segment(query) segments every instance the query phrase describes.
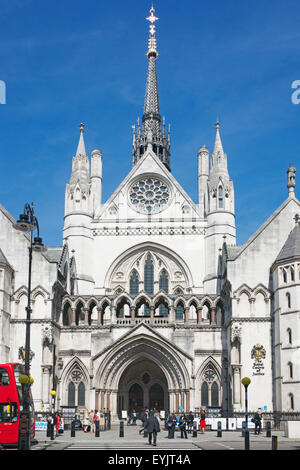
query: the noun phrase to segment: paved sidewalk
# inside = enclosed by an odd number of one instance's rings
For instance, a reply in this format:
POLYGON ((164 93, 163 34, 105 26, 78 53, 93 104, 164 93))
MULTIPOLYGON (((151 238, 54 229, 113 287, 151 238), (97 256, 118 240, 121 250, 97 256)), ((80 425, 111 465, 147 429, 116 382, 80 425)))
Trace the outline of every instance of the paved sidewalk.
MULTIPOLYGON (((217 437, 217 431, 209 431, 204 434, 198 433, 197 437, 192 437, 192 434, 188 434, 188 439, 180 439, 180 432, 176 432, 174 439, 167 439, 167 433, 164 429, 158 434, 157 447, 147 445, 148 439, 143 437, 143 434, 139 434, 140 426, 124 426, 124 437, 119 437, 119 426, 114 425, 111 430, 100 432, 100 437, 95 437, 94 433, 85 433, 82 431, 76 431, 75 437, 71 437, 70 430, 66 431, 53 440, 46 437, 46 433, 41 431, 36 433, 36 443, 32 446, 32 450, 120 450, 148 450, 158 451, 167 450, 179 451, 181 452, 195 450, 244 450, 244 440, 241 431, 222 431, 222 437, 217 437)), ((272 450, 272 438, 267 438, 265 431, 260 435, 250 434, 250 450, 272 450)), ((277 436, 278 440, 278 450, 300 450, 300 439, 287 439, 282 431, 273 431, 272 434, 277 436)))

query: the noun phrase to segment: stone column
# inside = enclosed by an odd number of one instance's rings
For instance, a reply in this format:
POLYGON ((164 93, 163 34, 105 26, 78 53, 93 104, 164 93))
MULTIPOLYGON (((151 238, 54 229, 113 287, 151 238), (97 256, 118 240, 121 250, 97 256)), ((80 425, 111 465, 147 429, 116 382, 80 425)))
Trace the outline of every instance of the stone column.
POLYGON ((185 392, 186 398, 185 397, 186 403, 186 407, 185 411, 188 412, 190 409, 190 392, 188 391, 185 392))
POLYGON ((211 310, 211 324, 215 324, 216 323, 215 318, 215 310, 213 307, 211 310))
POLYGON ((184 319, 185 323, 188 323, 189 321, 189 308, 185 308, 184 317, 185 315, 184 319))
POLYGON ((170 323, 174 323, 175 321, 175 307, 173 306, 170 307, 169 319, 170 323))
POLYGON ((87 324, 88 324, 88 320, 89 312, 87 308, 84 312, 84 323, 87 324))
POLYGON ((117 323, 117 308, 114 306, 112 306, 111 309, 111 323, 117 323))
POLYGON ((98 324, 102 324, 102 309, 98 308, 97 311, 97 322, 98 324))
POLYGON ((175 411, 178 412, 179 400, 179 394, 177 391, 176 393, 175 397, 176 395, 175 407, 175 411))
POLYGON ((154 307, 152 306, 150 306, 150 321, 153 322, 154 320, 154 312, 155 314, 154 307))
POLYGON ((71 319, 71 326, 76 326, 76 311, 73 307, 71 310, 72 313, 71 316, 72 314, 71 319))
POLYGON ((48 366, 42 366, 42 399, 44 404, 49 404, 50 402, 50 384, 51 372, 52 368, 49 364, 48 366))
POLYGON ((131 307, 131 323, 135 323, 135 307, 131 307))
POLYGON ((240 366, 232 366, 233 370, 233 400, 234 404, 241 404, 241 383, 240 370, 240 366))
POLYGON ((199 308, 197 311, 197 323, 202 323, 202 308, 199 308))

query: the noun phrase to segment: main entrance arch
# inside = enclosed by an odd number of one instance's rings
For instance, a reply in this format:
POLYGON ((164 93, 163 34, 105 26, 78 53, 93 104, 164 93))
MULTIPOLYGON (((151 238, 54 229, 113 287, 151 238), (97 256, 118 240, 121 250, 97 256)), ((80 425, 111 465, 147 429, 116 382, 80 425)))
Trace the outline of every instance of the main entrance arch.
POLYGON ((192 358, 186 353, 180 350, 167 340, 153 331, 150 326, 142 324, 133 329, 130 334, 125 335, 112 345, 94 357, 94 367, 96 371, 94 384, 96 393, 95 402, 96 408, 110 410, 115 417, 122 410, 137 409, 154 407, 158 409, 172 412, 178 410, 178 405, 187 410, 190 406, 190 379, 192 367, 192 358))
POLYGON ((146 357, 139 357, 128 365, 123 372, 119 382, 117 402, 117 409, 118 413, 124 410, 140 412, 143 408, 155 408, 159 410, 169 409, 168 398, 168 386, 166 378, 161 368, 153 361, 146 357))

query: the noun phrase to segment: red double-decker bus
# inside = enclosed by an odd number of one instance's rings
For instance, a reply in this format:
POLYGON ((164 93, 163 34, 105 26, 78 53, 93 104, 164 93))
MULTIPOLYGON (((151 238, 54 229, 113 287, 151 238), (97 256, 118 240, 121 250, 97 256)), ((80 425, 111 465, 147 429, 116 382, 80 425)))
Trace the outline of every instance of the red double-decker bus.
MULTIPOLYGON (((20 420, 20 411, 22 411, 22 386, 19 381, 19 377, 25 374, 24 366, 19 363, 7 363, 5 364, 0 364, 0 445, 7 446, 14 446, 18 445, 20 420)), ((31 435, 31 439, 33 439, 35 435, 35 423, 33 401, 30 392, 30 414, 31 420, 30 425, 31 435)))

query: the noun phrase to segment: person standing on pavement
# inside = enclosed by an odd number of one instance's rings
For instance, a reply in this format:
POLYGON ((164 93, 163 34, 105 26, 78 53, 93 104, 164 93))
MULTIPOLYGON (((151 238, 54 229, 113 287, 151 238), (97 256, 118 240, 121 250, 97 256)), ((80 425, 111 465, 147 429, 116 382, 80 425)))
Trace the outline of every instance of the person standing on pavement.
POLYGON ((148 444, 151 445, 152 443, 152 437, 153 439, 153 446, 156 446, 157 438, 157 433, 160 432, 160 426, 159 422, 157 418, 154 414, 154 411, 150 411, 148 417, 146 421, 145 426, 148 432, 148 444))
POLYGON ((174 413, 172 413, 171 416, 168 417, 167 423, 168 433, 168 437, 169 439, 173 439, 174 438, 175 428, 176 430, 177 419, 174 413))
POLYGON ((254 434, 258 434, 259 435, 261 431, 261 419, 262 421, 261 413, 260 409, 255 413, 254 418, 255 430, 254 434))
POLYGON ((201 408, 200 413, 200 425, 201 431, 204 435, 204 431, 206 426, 205 416, 205 412, 204 408, 201 408))
POLYGON ((188 432, 192 432, 193 428, 194 416, 192 412, 193 411, 190 411, 188 416, 187 417, 188 432))
POLYGON ((88 430, 89 423, 89 419, 87 409, 84 414, 83 421, 83 431, 86 433, 88 430))
POLYGON ((179 425, 179 426, 181 433, 181 438, 185 437, 186 440, 187 438, 187 419, 184 413, 180 416, 179 425))
POLYGON ((95 432, 94 416, 94 412, 92 409, 89 414, 89 420, 90 432, 95 432))
POLYGON ((54 424, 56 432, 56 437, 58 436, 58 432, 60 427, 60 421, 61 423, 60 417, 58 412, 56 412, 54 422, 54 424))

